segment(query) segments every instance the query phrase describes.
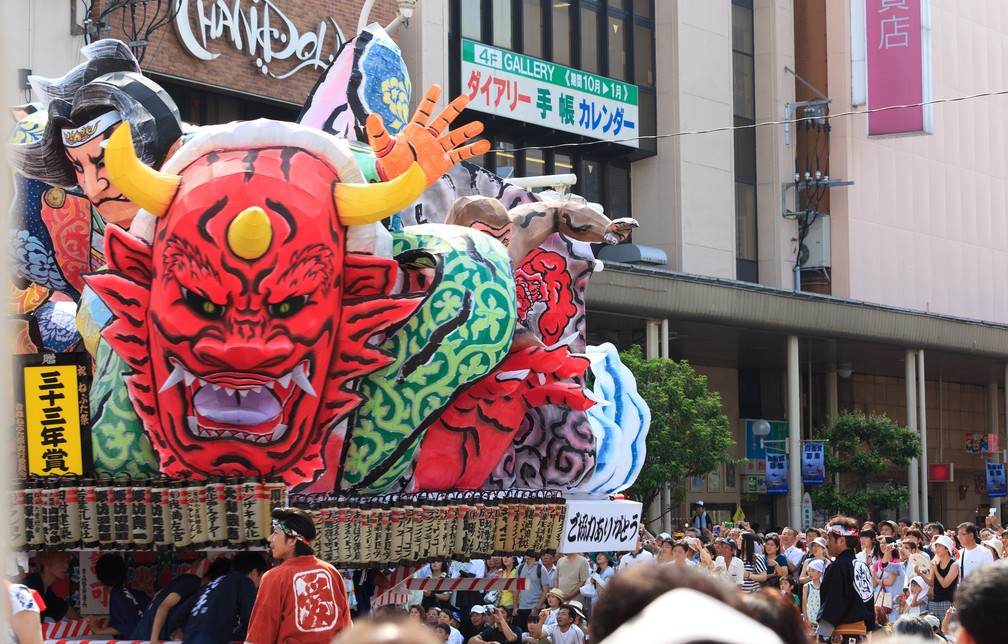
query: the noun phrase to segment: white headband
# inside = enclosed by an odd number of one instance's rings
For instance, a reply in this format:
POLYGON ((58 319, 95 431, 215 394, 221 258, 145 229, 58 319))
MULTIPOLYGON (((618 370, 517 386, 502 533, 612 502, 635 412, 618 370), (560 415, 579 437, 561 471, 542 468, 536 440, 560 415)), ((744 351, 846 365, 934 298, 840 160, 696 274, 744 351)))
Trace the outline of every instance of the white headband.
POLYGON ((111 111, 101 115, 85 124, 81 126, 73 128, 66 128, 62 130, 62 134, 63 142, 66 147, 78 147, 87 143, 102 134, 112 126, 120 122, 122 119, 119 113, 115 111, 111 111))
POLYGON ((845 528, 841 525, 833 524, 826 527, 827 532, 833 533, 845 536, 854 536, 858 534, 858 531, 855 529, 851 529, 845 528))

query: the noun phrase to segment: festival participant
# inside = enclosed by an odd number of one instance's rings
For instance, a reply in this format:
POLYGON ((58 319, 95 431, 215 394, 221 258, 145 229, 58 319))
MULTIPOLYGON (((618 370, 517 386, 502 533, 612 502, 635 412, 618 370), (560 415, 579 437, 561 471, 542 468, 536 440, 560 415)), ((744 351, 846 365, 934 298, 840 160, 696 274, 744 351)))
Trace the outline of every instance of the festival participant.
POLYGON ((715 576, 719 576, 724 582, 736 584, 741 589, 745 581, 745 566, 741 559, 736 556, 738 549, 735 541, 731 538, 717 539, 715 544, 718 554, 717 560, 705 564, 715 576))
POLYGON ((564 605, 558 610, 556 623, 543 628, 543 636, 552 644, 584 644, 584 634, 579 628, 574 625, 579 616, 583 618, 583 615, 577 614, 576 609, 569 605, 564 605))
MULTIPOLYGON (((198 564, 198 572, 186 572, 176 577, 164 588, 157 592, 145 609, 143 616, 129 635, 131 639, 148 640, 153 644, 160 644, 161 640, 171 640, 177 616, 188 599, 210 580, 207 578, 208 564, 204 561, 198 564)), ((231 565, 224 559, 227 567, 219 574, 225 574, 231 565)))
POLYGON ((827 556, 827 543, 825 538, 820 536, 816 538, 811 542, 809 547, 810 555, 806 557, 802 565, 800 574, 798 580, 798 584, 806 584, 810 581, 811 577, 808 571, 812 561, 820 561, 827 567, 830 563, 829 559, 827 556))
POLYGON ((954 544, 951 538, 945 535, 937 535, 931 547, 934 555, 927 570, 919 565, 915 567, 915 572, 923 577, 928 584, 933 587, 933 593, 928 609, 931 614, 943 618, 946 611, 952 606, 959 581, 959 563, 953 559, 952 554, 954 544))
POLYGON ((906 579, 906 568, 895 545, 896 537, 886 535, 880 545, 882 556, 879 567, 874 573, 876 579, 878 583, 876 594, 884 594, 889 597, 889 601, 884 601, 883 605, 888 604, 889 609, 887 615, 889 624, 895 623, 899 615, 898 611, 894 610, 904 587, 906 579))
POLYGON ((706 531, 708 532, 712 529, 713 523, 711 518, 705 510, 705 504, 703 500, 698 500, 693 504, 691 522, 691 526, 697 530, 702 534, 706 531))
POLYGON ((117 554, 109 553, 99 558, 95 565, 94 571, 96 576, 108 593, 109 626, 102 626, 91 615, 86 618, 91 632, 97 635, 108 635, 126 637, 130 635, 143 615, 143 607, 148 604, 149 598, 142 592, 129 589, 125 584, 127 568, 124 559, 117 554))
POLYGON ((567 553, 556 562, 556 569, 554 587, 560 589, 563 593, 563 602, 578 601, 583 604, 584 598, 580 591, 581 587, 586 583, 589 577, 589 566, 587 558, 577 553, 567 553))
POLYGON ((759 592, 768 577, 766 561, 762 555, 756 553, 756 544, 754 535, 749 532, 743 532, 742 535, 740 560, 741 558, 744 568, 743 583, 742 588, 743 592, 752 593, 759 592))
POLYGON ((650 561, 654 559, 654 555, 649 551, 644 548, 644 538, 642 534, 639 534, 635 543, 634 549, 621 557, 618 568, 621 571, 630 566, 639 562, 650 561))
POLYGON ((268 540, 271 555, 282 563, 263 575, 245 639, 248 644, 272 644, 283 641, 296 641, 305 644, 327 644, 342 631, 352 625, 344 580, 333 566, 316 558, 310 544, 316 535, 316 528, 310 516, 301 509, 286 507, 273 510, 273 530, 268 540))
POLYGON ((561 605, 563 605, 563 593, 559 589, 555 588, 549 591, 546 598, 546 607, 540 611, 540 623, 542 627, 556 623, 556 613, 561 605))
POLYGON ((499 607, 492 609, 491 618, 480 633, 470 638, 469 644, 488 644, 492 643, 503 644, 520 641, 521 637, 520 633, 516 633, 511 627, 510 622, 510 612, 499 607))
POLYGON ((813 631, 816 629, 818 617, 821 606, 821 582, 824 575, 826 567, 823 561, 819 560, 814 560, 809 563, 808 571, 810 576, 810 581, 802 586, 802 601, 801 605, 803 618, 811 627, 813 631))
POLYGON ((834 635, 844 636, 843 642, 863 642, 876 627, 874 614, 872 574, 867 565, 856 559, 854 551, 858 544, 857 522, 853 519, 843 516, 834 516, 827 525, 828 545, 830 555, 834 558, 834 562, 826 571, 821 587, 822 607, 818 616, 816 634, 822 642, 829 642, 834 635))
POLYGON ((994 558, 992 552, 979 544, 979 530, 975 524, 969 522, 965 522, 958 525, 957 530, 958 539, 963 549, 960 559, 960 577, 965 580, 982 566, 993 562, 994 558))
POLYGON ((798 546, 798 535, 796 530, 790 527, 785 527, 780 533, 780 541, 783 552, 788 562, 788 568, 790 575, 800 571, 800 566, 805 553, 798 546))
POLYGON ((261 553, 245 551, 235 555, 231 563, 231 572, 210 581, 202 591, 189 613, 182 639, 188 644, 215 644, 232 641, 243 641, 255 601, 260 579, 267 569, 267 564, 261 553))
POLYGON ((518 577, 525 580, 526 588, 519 592, 517 620, 515 626, 523 630, 527 630, 528 617, 533 614, 537 615, 550 588, 549 574, 541 563, 533 556, 526 556, 518 567, 518 577))
POLYGON ((36 572, 26 575, 23 581, 24 585, 38 592, 46 606, 39 616, 43 620, 60 621, 64 619, 80 619, 80 614, 65 598, 61 597, 55 592, 53 585, 67 577, 69 564, 71 557, 69 553, 60 551, 39 551, 35 557, 35 564, 36 572))
POLYGON ((765 537, 763 547, 768 576, 764 584, 765 587, 772 588, 779 588, 779 578, 788 575, 787 559, 781 551, 781 544, 779 535, 776 533, 768 533, 765 537))
POLYGON ((7 628, 7 643, 12 644, 42 644, 43 641, 39 616, 41 609, 35 599, 35 595, 30 588, 25 585, 6 582, 9 602, 6 618, 7 628))
POLYGON ((1008 612, 1008 595, 1005 591, 1008 586, 1008 562, 994 562, 977 570, 962 582, 956 600, 956 610, 960 626, 957 642, 961 644, 995 644, 1005 641, 1005 616, 1008 612))

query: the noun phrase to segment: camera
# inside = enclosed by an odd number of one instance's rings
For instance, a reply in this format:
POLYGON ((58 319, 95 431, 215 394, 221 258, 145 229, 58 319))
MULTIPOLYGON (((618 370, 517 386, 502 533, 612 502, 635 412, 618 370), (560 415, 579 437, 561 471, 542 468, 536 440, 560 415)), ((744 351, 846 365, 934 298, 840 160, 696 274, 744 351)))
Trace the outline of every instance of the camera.
POLYGON ((650 539, 646 539, 643 544, 648 546, 652 544, 652 540, 650 539))

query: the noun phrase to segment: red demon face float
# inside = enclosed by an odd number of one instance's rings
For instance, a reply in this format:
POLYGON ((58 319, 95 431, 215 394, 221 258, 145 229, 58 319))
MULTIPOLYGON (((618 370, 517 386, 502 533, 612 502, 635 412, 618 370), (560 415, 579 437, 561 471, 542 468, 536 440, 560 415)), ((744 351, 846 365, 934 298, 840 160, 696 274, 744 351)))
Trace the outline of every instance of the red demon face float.
POLYGON ((332 454, 333 429, 359 400, 342 386, 348 380, 386 365, 391 360, 366 346, 367 338, 415 310, 412 298, 390 299, 396 266, 390 261, 346 252, 346 224, 373 221, 408 204, 424 188, 424 178, 411 172, 388 184, 358 187, 340 181, 341 170, 317 146, 247 145, 250 127, 282 129, 272 140, 290 139, 292 126, 261 122, 230 133, 236 142, 229 147, 193 140, 195 150, 182 151, 158 174, 136 161, 129 138, 113 136, 105 153, 111 178, 136 204, 159 216, 150 245, 111 227, 106 246, 111 271, 90 276, 89 282, 118 317, 105 335, 136 373, 126 378, 132 399, 148 431, 166 474, 282 473, 290 485, 310 481, 322 468, 322 450, 332 454), (176 176, 166 170, 184 165, 176 176))

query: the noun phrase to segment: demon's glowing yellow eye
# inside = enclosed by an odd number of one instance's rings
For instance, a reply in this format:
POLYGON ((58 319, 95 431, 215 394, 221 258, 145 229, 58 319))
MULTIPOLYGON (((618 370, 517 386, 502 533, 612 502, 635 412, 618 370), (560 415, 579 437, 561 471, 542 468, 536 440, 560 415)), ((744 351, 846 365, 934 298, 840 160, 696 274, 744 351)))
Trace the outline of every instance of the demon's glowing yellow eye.
POLYGON ((225 310, 224 306, 216 303, 196 292, 182 286, 182 292, 184 300, 188 307, 196 314, 204 318, 212 320, 217 320, 223 317, 225 310))
POLYGON ((277 304, 272 304, 268 306, 268 311, 273 317, 280 318, 284 318, 293 316, 306 306, 309 300, 309 295, 302 295, 289 298, 277 304))

